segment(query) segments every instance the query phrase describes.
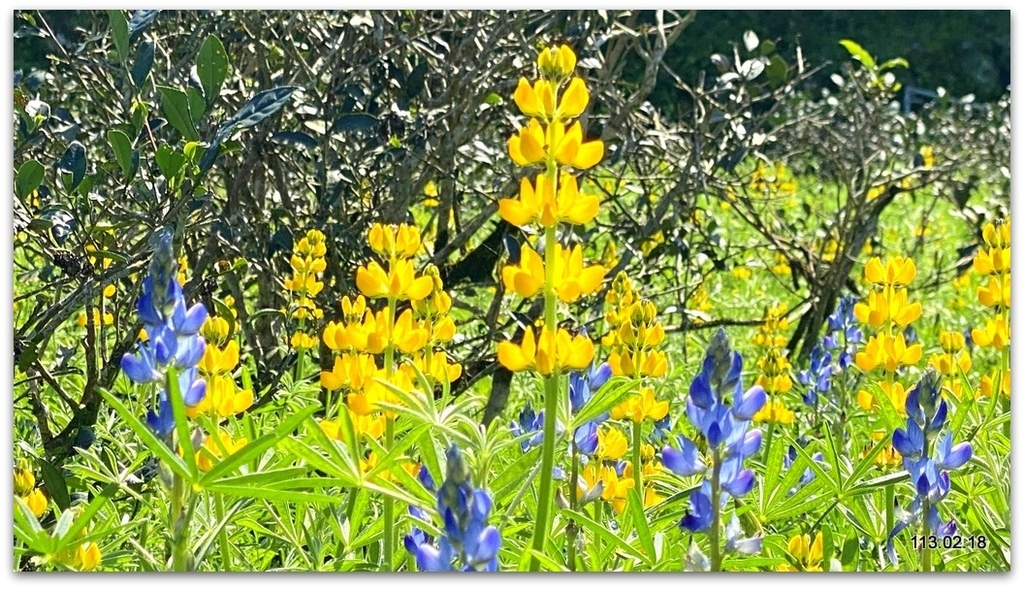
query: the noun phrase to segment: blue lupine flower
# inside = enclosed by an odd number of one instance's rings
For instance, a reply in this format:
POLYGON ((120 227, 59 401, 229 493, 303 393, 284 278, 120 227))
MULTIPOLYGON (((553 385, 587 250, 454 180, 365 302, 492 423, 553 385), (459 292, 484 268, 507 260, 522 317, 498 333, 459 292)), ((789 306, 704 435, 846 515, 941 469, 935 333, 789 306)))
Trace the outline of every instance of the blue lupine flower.
POLYGON ((804 403, 813 407, 818 404, 818 393, 828 393, 831 389, 831 381, 833 369, 832 362, 832 354, 828 352, 822 344, 818 344, 812 350, 808 369, 798 372, 797 379, 799 383, 807 387, 803 396, 804 403))
POLYGON ((829 332, 823 339, 822 343, 828 350, 840 350, 837 363, 839 370, 845 370, 852 364, 855 351, 863 336, 854 313, 854 307, 857 299, 851 295, 840 299, 834 312, 828 319, 829 332))
MULTIPOLYGON (((575 371, 569 374, 569 394, 571 411, 573 415, 577 414, 589 400, 594 392, 601 388, 610 378, 612 374, 610 365, 606 362, 596 366, 592 366, 586 373, 575 371)), ((602 421, 608 418, 606 413, 600 420, 602 421)))
POLYGON ((151 241, 154 251, 147 276, 143 279, 142 294, 137 302, 137 311, 148 336, 146 341, 140 343, 136 354, 125 354, 121 360, 121 368, 132 381, 140 384, 157 383, 162 385, 156 396, 156 402, 147 415, 147 422, 158 435, 167 436, 173 431, 175 425, 168 393, 167 373, 172 368, 177 371, 177 385, 186 406, 196 406, 205 396, 205 381, 199 379, 196 367, 205 352, 205 340, 198 333, 207 317, 207 310, 200 302, 187 309, 182 289, 176 278, 177 264, 172 251, 172 234, 165 229, 155 233, 151 241))
POLYGON ((653 429, 649 437, 652 444, 656 446, 664 443, 668 439, 668 435, 671 430, 670 415, 666 414, 664 418, 658 420, 653 423, 653 429))
POLYGON ((949 471, 957 469, 970 460, 973 452, 970 442, 963 442, 954 446, 952 433, 943 430, 948 410, 946 402, 941 395, 941 375, 930 367, 908 395, 905 404, 907 418, 906 428, 897 428, 892 435, 892 446, 902 455, 904 467, 909 474, 916 495, 888 537, 886 550, 890 560, 895 565, 897 561, 893 541, 896 535, 907 527, 917 525, 923 520, 927 529, 926 535, 942 537, 956 533, 956 524, 954 520, 942 523, 937 505, 948 495, 950 488, 949 471), (931 442, 937 439, 934 455, 929 454, 931 442))
POLYGON ((510 425, 510 429, 514 437, 520 437, 530 433, 534 434, 528 438, 523 439, 520 443, 522 451, 526 452, 529 448, 541 445, 543 438, 543 429, 544 411, 542 410, 536 414, 528 401, 518 416, 518 421, 513 421, 510 425))
MULTIPOLYGON (((571 372, 569 376, 569 388, 570 410, 572 415, 576 415, 589 401, 593 394, 599 389, 610 379, 612 374, 610 365, 606 362, 596 366, 592 365, 586 372, 578 371, 571 372)), ((605 412, 577 428, 573 436, 573 448, 586 457, 596 452, 598 444, 598 425, 609 418, 609 413, 605 412)))
POLYGON ((405 537, 405 546, 415 557, 418 569, 422 571, 497 571, 497 553, 501 543, 501 535, 495 527, 486 525, 486 521, 492 507, 491 498, 485 491, 473 488, 470 482, 468 469, 457 446, 453 444, 447 453, 446 479, 437 491, 437 510, 443 521, 443 533, 436 548, 430 541, 420 541, 424 536, 412 534, 405 537), (455 568, 453 562, 457 559, 462 568, 455 568))
MULTIPOLYGON (((750 492, 754 482, 754 472, 743 467, 743 460, 759 451, 763 435, 759 429, 750 429, 750 419, 766 403, 766 393, 758 384, 744 391, 741 383, 742 357, 730 349, 725 330, 719 329, 711 340, 701 370, 691 383, 686 410, 688 419, 704 437, 713 468, 710 473, 706 462, 694 442, 685 436, 676 436, 679 447, 665 446, 662 451, 662 462, 667 469, 681 476, 702 475, 704 479, 700 488, 690 494, 690 510, 679 522, 680 527, 695 533, 710 530, 716 510, 721 510, 729 496, 740 497, 750 492), (713 505, 713 498, 717 492, 720 505, 713 505), (714 490, 712 481, 717 481, 718 488, 714 490)), ((727 550, 759 549, 759 543, 739 538, 737 531, 730 540, 727 533, 727 550)))

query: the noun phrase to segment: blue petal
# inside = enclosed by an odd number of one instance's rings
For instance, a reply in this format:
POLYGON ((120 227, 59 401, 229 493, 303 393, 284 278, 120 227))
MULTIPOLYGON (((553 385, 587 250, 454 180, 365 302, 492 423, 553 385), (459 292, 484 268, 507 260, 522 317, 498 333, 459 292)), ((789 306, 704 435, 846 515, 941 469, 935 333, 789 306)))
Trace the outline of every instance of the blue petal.
POLYGON ((750 420, 764 405, 767 399, 764 389, 759 385, 755 385, 749 389, 733 407, 733 413, 737 418, 745 420, 750 420))
POLYGON ((420 571, 433 572, 443 572, 451 570, 451 563, 442 561, 441 556, 438 550, 429 544, 422 544, 416 550, 416 561, 417 567, 420 571))
POLYGON ((691 511, 683 517, 679 524, 683 528, 695 533, 707 530, 710 526, 713 518, 712 509, 710 498, 700 491, 695 491, 690 494, 691 511))
POLYGON ((208 314, 207 310, 202 303, 196 303, 186 312, 182 322, 175 325, 176 331, 180 334, 185 334, 190 335, 198 333, 207 318, 208 314))
POLYGON ((574 444, 578 451, 587 455, 591 455, 596 452, 599 440, 598 435, 598 426, 593 421, 578 427, 574 435, 574 444))
POLYGON ((754 473, 750 470, 744 469, 737 473, 731 480, 722 482, 722 487, 734 497, 742 497, 752 490, 754 482, 754 473))
POLYGON ((751 456, 759 450, 762 440, 762 432, 758 429, 754 429, 746 433, 740 446, 739 446, 737 454, 743 457, 751 456))
POLYGON ((121 368, 132 381, 138 383, 143 383, 154 382, 160 379, 161 375, 156 371, 148 357, 148 354, 140 353, 139 357, 127 353, 122 357, 121 364, 121 368))
POLYGON ((199 404, 205 396, 206 390, 206 382, 202 379, 196 379, 191 384, 188 389, 184 391, 184 397, 183 395, 184 404, 188 407, 193 407, 199 404))
POLYGON ((467 555, 470 562, 466 564, 478 566, 494 559, 501 545, 501 536, 497 529, 493 526, 487 526, 480 535, 476 544, 475 551, 467 555))
POLYGON ((662 452, 662 462, 664 466, 674 473, 680 476, 691 476, 702 473, 706 471, 706 466, 695 444, 685 437, 680 435, 677 439, 680 445, 680 451, 670 446, 665 446, 662 452))
POLYGON ((592 369, 588 376, 588 380, 589 388, 591 392, 598 390, 612 377, 612 371, 610 366, 607 362, 603 362, 597 367, 592 369))
POLYGON ((709 408, 715 401, 714 395, 711 390, 707 372, 702 370, 692 382, 689 391, 689 399, 695 405, 703 409, 709 408))
MULTIPOLYGON (((973 450, 972 445, 968 442, 961 442, 947 451, 944 457, 940 456, 940 460, 939 465, 948 470, 953 470, 958 468, 970 460, 973 454, 973 450)), ((948 439, 951 439, 951 434, 948 439)))

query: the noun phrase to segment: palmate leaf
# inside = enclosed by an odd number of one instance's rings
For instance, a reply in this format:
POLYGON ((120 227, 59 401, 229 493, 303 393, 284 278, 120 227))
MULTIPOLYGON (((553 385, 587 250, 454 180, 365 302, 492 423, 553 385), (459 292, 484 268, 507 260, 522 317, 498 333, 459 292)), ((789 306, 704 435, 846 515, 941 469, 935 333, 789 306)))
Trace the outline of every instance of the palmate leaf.
POLYGON ((104 399, 115 411, 126 425, 136 433, 145 447, 173 471, 190 481, 194 480, 193 474, 184 461, 153 433, 149 426, 145 424, 116 397, 105 389, 99 388, 99 393, 104 399))
POLYGON ((292 415, 283 421, 271 432, 247 444, 236 452, 225 458, 199 479, 198 484, 202 487, 216 483, 235 471, 243 464, 252 460, 269 448, 275 445, 294 431, 302 422, 319 409, 319 405, 311 405, 292 415))

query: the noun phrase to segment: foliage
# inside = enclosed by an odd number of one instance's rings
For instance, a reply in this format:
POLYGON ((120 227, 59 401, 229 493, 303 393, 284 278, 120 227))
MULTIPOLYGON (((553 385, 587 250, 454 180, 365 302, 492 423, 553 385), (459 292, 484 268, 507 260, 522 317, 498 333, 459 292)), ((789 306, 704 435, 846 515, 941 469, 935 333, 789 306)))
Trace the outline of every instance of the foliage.
POLYGON ((340 12, 112 11, 79 12, 79 34, 60 34, 43 11, 16 11, 19 32, 49 46, 51 68, 16 75, 14 125, 15 566, 20 570, 680 570, 1007 570, 1009 555, 1009 97, 987 104, 941 100, 905 116, 895 102, 904 61, 848 39, 833 40, 848 56, 828 89, 812 89, 818 56, 742 34, 731 54, 713 53, 714 75, 684 77, 668 64, 696 13, 412 11, 340 12), (666 79, 686 108, 670 116, 655 104, 666 79))

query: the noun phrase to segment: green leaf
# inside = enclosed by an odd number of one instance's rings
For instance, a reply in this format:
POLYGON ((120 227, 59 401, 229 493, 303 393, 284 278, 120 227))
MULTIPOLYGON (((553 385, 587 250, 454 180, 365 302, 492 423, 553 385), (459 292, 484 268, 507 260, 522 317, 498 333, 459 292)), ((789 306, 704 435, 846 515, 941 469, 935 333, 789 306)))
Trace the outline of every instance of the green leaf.
POLYGON ((608 544, 616 546, 621 551, 642 562, 645 566, 650 567, 653 563, 653 552, 651 558, 649 558, 614 533, 608 529, 606 525, 599 523, 590 518, 582 512, 570 510, 563 510, 563 514, 567 516, 571 516, 575 521, 608 544))
POLYGON ((70 506, 70 500, 65 479, 61 472, 49 462, 43 459, 39 459, 38 462, 46 488, 53 500, 61 510, 67 510, 70 506))
POLYGON ((578 427, 592 420, 621 402, 626 395, 634 391, 636 386, 633 381, 619 378, 611 381, 598 390, 573 419, 569 431, 573 431, 578 427))
POLYGON ((638 538, 642 547, 652 561, 656 558, 656 552, 651 532, 638 491, 634 488, 629 490, 627 500, 627 506, 638 538))
POLYGON ((93 497, 84 511, 75 518, 73 523, 56 547, 59 550, 67 546, 74 545, 80 541, 80 535, 87 527, 93 518, 112 496, 117 492, 119 487, 116 483, 110 483, 104 486, 100 494, 93 497))
POLYGON ((175 129, 179 131, 186 140, 199 142, 200 138, 196 130, 189 111, 189 101, 186 93, 175 88, 164 86, 157 86, 161 99, 161 110, 167 120, 175 129))
POLYGON ((211 105, 218 98, 222 85, 228 74, 229 62, 224 46, 217 36, 211 34, 205 40, 199 51, 196 64, 197 73, 205 96, 205 105, 211 105))
POLYGON ((200 478, 198 482, 200 486, 207 486, 232 473, 243 464, 250 461, 267 449, 273 446, 291 433, 307 418, 320 408, 319 405, 310 405, 286 419, 271 432, 254 441, 248 443, 238 451, 216 464, 213 468, 200 478))
POLYGON ((108 17, 110 21, 112 35, 119 61, 123 62, 127 59, 129 47, 129 30, 127 20, 124 16, 121 10, 107 10, 108 17))
POLYGON ((126 179, 130 181, 133 175, 132 148, 131 142, 128 136, 121 131, 116 130, 112 130, 107 132, 107 139, 113 151, 115 160, 122 171, 126 179))
POLYGON ((55 552, 54 547, 55 541, 42 527, 23 499, 14 495, 14 523, 13 530, 16 537, 27 545, 29 549, 40 554, 51 554, 55 552))
POLYGON ((165 179, 172 179, 177 178, 183 167, 186 160, 185 155, 168 144, 163 144, 158 149, 155 158, 156 163, 165 179))
POLYGON ((294 502, 339 504, 343 499, 338 496, 332 496, 321 493, 312 493, 284 490, 273 487, 251 486, 237 486, 221 484, 214 484, 206 487, 206 491, 241 497, 263 499, 273 501, 289 501, 294 502))
POLYGON ((905 471, 902 471, 881 476, 865 481, 854 486, 851 490, 856 494, 858 494, 870 491, 883 487, 898 483, 909 478, 909 474, 905 471))
POLYGON ((36 160, 30 160, 23 163, 18 170, 15 182, 16 195, 22 199, 26 197, 38 188, 41 184, 44 178, 45 170, 44 166, 36 160))
POLYGON ((142 442, 152 454, 165 463, 171 470, 187 479, 191 479, 191 475, 184 461, 153 433, 151 429, 145 424, 115 396, 101 387, 98 392, 104 399, 117 413, 125 424, 129 426, 140 438, 142 442))
POLYGON ((169 368, 166 375, 167 387, 167 392, 174 419, 178 445, 184 455, 185 462, 189 469, 190 475, 186 477, 189 482, 195 482, 199 472, 196 460, 196 455, 191 436, 184 400, 184 391, 180 391, 180 383, 177 370, 173 368, 169 368))
POLYGON ((203 97, 197 89, 192 87, 189 87, 186 92, 188 103, 190 116, 193 123, 201 120, 206 110, 206 104, 203 97))
POLYGON ((889 397, 881 387, 880 383, 873 383, 872 388, 872 394, 876 403, 880 410, 881 415, 885 421, 887 430, 891 432, 904 425, 904 421, 900 416, 896 408, 889 397))
POLYGON ((869 53, 865 50, 857 43, 851 40, 845 39, 839 41, 839 44, 846 48, 852 58, 864 64, 867 68, 872 70, 876 69, 876 63, 869 53))

